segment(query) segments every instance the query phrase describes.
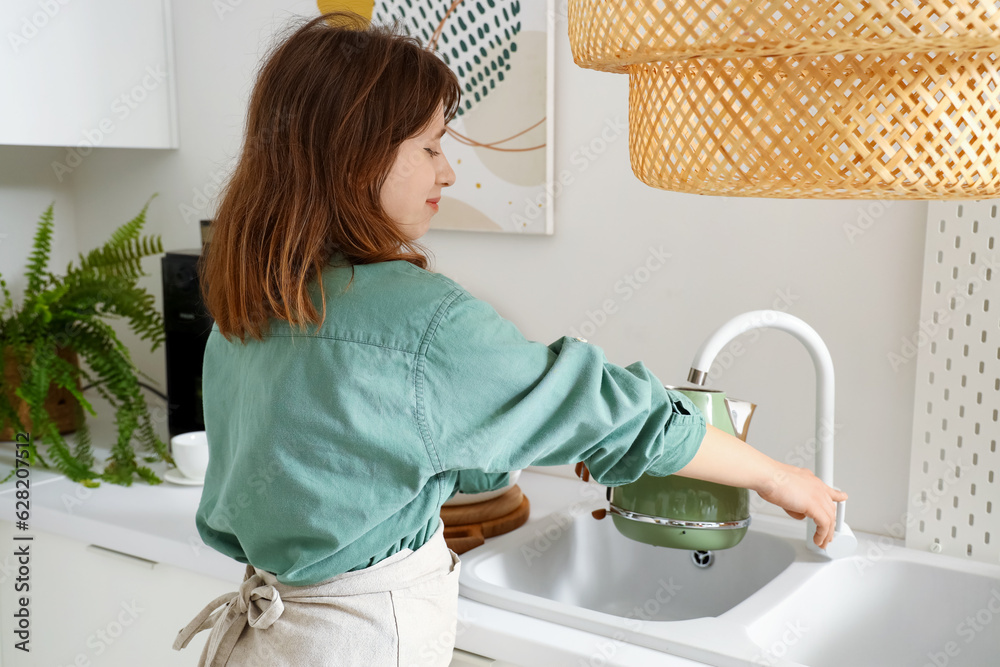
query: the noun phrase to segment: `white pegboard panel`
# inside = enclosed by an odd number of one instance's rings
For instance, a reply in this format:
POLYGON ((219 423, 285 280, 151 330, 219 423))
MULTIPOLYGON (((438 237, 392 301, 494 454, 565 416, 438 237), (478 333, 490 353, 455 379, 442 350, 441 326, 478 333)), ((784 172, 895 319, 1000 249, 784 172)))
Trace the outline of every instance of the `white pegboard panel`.
POLYGON ((920 318, 916 332, 904 339, 898 354, 890 354, 890 362, 898 368, 916 357, 916 381, 906 534, 906 546, 991 563, 1000 561, 1000 327, 1000 200, 978 201, 936 201, 929 204, 920 318))

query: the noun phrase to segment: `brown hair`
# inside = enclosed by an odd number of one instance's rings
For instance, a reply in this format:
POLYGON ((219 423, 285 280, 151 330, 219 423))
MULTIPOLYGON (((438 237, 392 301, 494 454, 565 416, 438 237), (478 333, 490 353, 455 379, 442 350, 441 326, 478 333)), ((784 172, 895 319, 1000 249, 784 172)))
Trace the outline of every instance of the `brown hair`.
POLYGON ((447 123, 457 114, 461 93, 457 77, 439 57, 393 25, 375 25, 354 12, 340 11, 321 15, 296 28, 270 52, 259 71, 250 100, 243 147, 233 174, 224 186, 199 274, 204 305, 228 341, 233 334, 245 343, 247 334, 261 341, 272 316, 306 329, 307 323, 322 324, 326 316, 325 293, 319 280, 323 306, 321 318, 307 293, 307 283, 319 277, 336 252, 352 265, 403 259, 425 269, 428 263, 423 247, 407 239, 380 205, 380 191, 403 141, 426 130, 442 102, 447 123))

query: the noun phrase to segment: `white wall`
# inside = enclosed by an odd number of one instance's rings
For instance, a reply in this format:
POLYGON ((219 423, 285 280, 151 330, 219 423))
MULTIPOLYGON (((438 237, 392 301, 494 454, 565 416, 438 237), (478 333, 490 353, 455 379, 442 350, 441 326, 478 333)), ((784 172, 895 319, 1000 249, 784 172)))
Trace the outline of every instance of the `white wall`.
MULTIPOLYGON (((849 520, 856 529, 882 533, 905 512, 915 364, 893 370, 886 357, 917 329, 926 202, 898 202, 749 199, 687 195, 652 189, 634 178, 629 165, 627 130, 627 77, 582 69, 572 64, 564 17, 557 22, 555 169, 570 172, 574 180, 555 200, 555 236, 543 238, 431 230, 423 240, 434 253, 434 266, 492 304, 529 338, 549 342, 563 335, 583 335, 605 350, 610 361, 623 365, 642 359, 666 384, 684 384, 692 356, 704 338, 727 318, 747 310, 778 307, 806 320, 826 339, 837 370, 836 483, 851 494, 849 520), (623 290, 623 276, 647 277, 640 270, 654 247, 671 255, 636 291, 623 290), (873 211, 875 221, 860 236, 850 237, 851 226, 873 211), (608 299, 614 312, 601 319, 608 299), (581 152, 589 145, 593 160, 581 152)), ((161 234, 167 250, 199 246, 198 218, 212 216, 215 187, 237 153, 252 76, 273 27, 292 14, 315 14, 313 2, 240 3, 220 16, 216 4, 176 1, 173 8, 181 149, 176 151, 97 149, 70 175, 68 192, 46 170, 54 149, 0 147, 0 203, 4 208, 0 254, 5 275, 24 248, 37 215, 54 195, 62 222, 75 220, 76 244, 85 251, 104 241, 115 227, 133 216, 154 190, 160 193, 150 208, 147 232, 161 234)), ((807 353, 785 333, 770 331, 732 358, 733 364, 709 385, 760 404, 749 434, 752 445, 782 460, 806 448, 813 432, 814 374, 807 353)), ((141 369, 164 382, 164 354, 123 333, 141 369)), ((147 261, 146 286, 160 298, 159 257, 147 261)), ((60 228, 61 242, 72 244, 73 229, 60 228)))

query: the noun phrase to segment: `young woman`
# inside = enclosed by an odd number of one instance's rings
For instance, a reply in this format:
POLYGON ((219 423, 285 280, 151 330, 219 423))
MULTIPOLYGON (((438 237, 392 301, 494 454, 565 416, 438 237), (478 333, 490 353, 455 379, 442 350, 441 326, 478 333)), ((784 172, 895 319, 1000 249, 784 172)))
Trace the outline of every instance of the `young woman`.
POLYGON ((491 307, 442 274, 432 273, 418 240, 427 230, 443 190, 456 180, 439 142, 461 99, 457 79, 444 63, 415 40, 345 12, 312 19, 278 44, 260 70, 251 99, 242 154, 221 199, 201 276, 205 303, 215 321, 204 356, 203 404, 211 455, 196 524, 206 544, 248 566, 241 590, 214 599, 178 636, 174 648, 183 648, 197 631, 212 627, 199 665, 449 665, 455 640, 459 560, 444 542, 439 508, 458 491, 473 493, 501 488, 513 469, 584 461, 596 482, 615 486, 649 475, 677 474, 754 490, 795 517, 817 521, 816 543, 824 547, 832 537, 836 501, 846 498, 806 470, 783 465, 710 425, 684 395, 668 390, 640 361, 624 367, 609 363, 600 347, 566 336, 548 345, 526 339, 491 307))

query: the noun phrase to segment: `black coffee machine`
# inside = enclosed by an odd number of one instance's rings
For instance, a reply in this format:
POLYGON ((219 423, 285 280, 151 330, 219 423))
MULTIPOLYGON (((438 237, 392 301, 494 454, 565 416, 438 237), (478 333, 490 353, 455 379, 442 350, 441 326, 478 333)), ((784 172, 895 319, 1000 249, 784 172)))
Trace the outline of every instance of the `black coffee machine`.
POLYGON ((202 301, 197 268, 202 255, 202 249, 171 250, 161 259, 163 284, 166 371, 168 402, 168 432, 171 437, 177 434, 205 429, 202 402, 202 362, 209 333, 214 322, 205 309, 202 301))

